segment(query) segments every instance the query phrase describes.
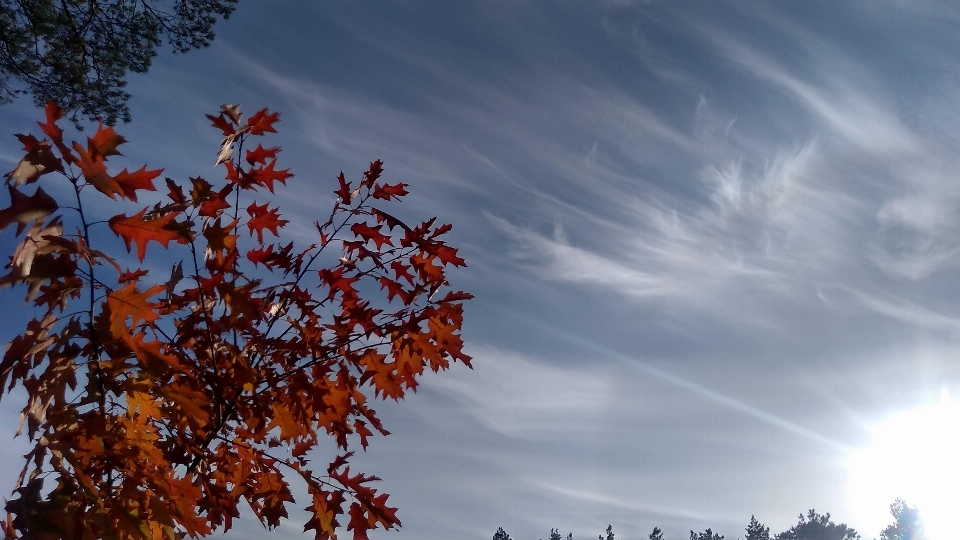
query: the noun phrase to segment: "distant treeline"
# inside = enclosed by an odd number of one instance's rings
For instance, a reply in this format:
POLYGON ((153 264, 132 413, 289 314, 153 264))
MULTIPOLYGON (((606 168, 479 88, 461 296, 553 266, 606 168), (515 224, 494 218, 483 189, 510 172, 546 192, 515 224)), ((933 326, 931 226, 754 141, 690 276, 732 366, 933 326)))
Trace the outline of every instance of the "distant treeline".
MULTIPOLYGON (((746 528, 746 533, 742 540, 860 540, 860 533, 843 523, 837 524, 832 521, 830 513, 820 514, 811 508, 806 515, 800 514, 798 523, 790 528, 771 537, 769 528, 752 516, 746 528)), ((905 501, 898 499, 889 508, 894 521, 880 533, 880 540, 924 540, 923 526, 917 509, 908 505, 905 501)), ((688 540, 724 540, 724 536, 713 532, 710 527, 701 532, 690 531, 688 540)), ((573 540, 573 533, 568 533, 565 538, 558 529, 551 529, 548 540, 573 540)), ((645 540, 666 540, 660 527, 655 527, 645 540)), ((598 540, 617 540, 612 526, 608 525, 604 534, 599 535, 598 540)), ((493 536, 493 540, 513 540, 501 526, 493 536)))

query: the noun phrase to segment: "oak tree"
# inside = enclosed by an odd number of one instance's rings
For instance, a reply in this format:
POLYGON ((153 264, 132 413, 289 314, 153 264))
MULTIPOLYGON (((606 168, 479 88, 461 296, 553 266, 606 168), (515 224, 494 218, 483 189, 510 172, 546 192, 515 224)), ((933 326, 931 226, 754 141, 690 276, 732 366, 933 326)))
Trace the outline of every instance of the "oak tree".
POLYGON ((130 113, 126 104, 130 96, 125 90, 127 72, 145 73, 165 39, 176 53, 208 46, 214 36, 212 29, 219 18, 227 18, 233 12, 237 0, 0 0, 0 103, 12 101, 17 95, 30 93, 38 107, 50 100, 58 101, 79 125, 78 118, 99 119, 112 126, 118 120, 130 121, 130 113))
POLYGON ((274 129, 280 114, 263 109, 245 120, 238 106, 225 106, 211 121, 224 137, 216 161, 225 173, 222 181, 161 179, 160 169, 107 167, 126 139, 102 124, 85 143, 68 143, 59 124, 64 111, 50 103, 40 126, 44 138, 18 134, 25 156, 6 177, 10 203, 0 211, 0 230, 14 228, 19 241, 0 286, 25 286, 27 302, 37 314, 9 344, 0 364, 0 396, 20 385, 27 395, 21 425, 32 446, 6 511, 5 534, 8 538, 93 540, 101 538, 166 540, 202 536, 232 527, 243 501, 265 528, 277 527, 295 501, 289 485, 294 476, 307 484, 309 521, 303 526, 320 540, 337 538, 344 524, 355 540, 366 539, 368 529, 400 526, 395 510, 372 485, 378 477, 352 469, 349 462, 357 445, 365 450, 374 434, 388 434, 371 405, 376 398, 400 400, 427 370, 440 371, 459 361, 470 366, 461 338, 462 302, 472 295, 448 288, 447 269, 466 264, 442 238, 452 228, 431 219, 411 227, 386 206, 407 194, 407 185, 382 181, 383 163, 375 160, 358 181, 339 174, 330 215, 312 224, 312 242, 304 247, 280 239, 289 220, 266 198, 293 176, 278 165, 280 147, 252 143, 274 129))

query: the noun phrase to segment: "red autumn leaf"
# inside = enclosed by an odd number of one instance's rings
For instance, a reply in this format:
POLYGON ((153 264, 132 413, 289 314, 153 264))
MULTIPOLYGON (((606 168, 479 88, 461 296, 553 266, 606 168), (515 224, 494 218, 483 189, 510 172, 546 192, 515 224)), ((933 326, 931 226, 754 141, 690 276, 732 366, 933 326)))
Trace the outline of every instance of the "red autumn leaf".
POLYGON ((389 200, 393 198, 397 199, 408 194, 407 190, 405 188, 409 185, 404 183, 392 184, 394 185, 386 184, 379 184, 375 185, 372 195, 375 199, 389 200))
POLYGON ((213 126, 221 130, 224 136, 228 136, 234 133, 235 129, 225 118, 223 113, 219 114, 220 115, 215 116, 208 114, 206 116, 211 122, 213 126))
POLYGON ((428 238, 433 239, 446 233, 453 229, 451 224, 443 224, 435 229, 428 238))
POLYGON ((408 292, 404 290, 403 286, 397 282, 384 277, 380 277, 379 281, 381 285, 381 289, 387 289, 388 299, 392 301, 395 296, 399 296, 401 300, 405 304, 410 304, 411 296, 408 292))
POLYGON ((51 100, 47 102, 45 109, 46 122, 38 122, 38 124, 45 135, 49 137, 58 147, 63 145, 62 139, 63 133, 62 129, 55 123, 64 116, 63 110, 53 101, 51 100))
POLYGON ((454 266, 463 267, 467 265, 464 259, 457 256, 457 249, 444 245, 436 247, 435 252, 437 257, 444 265, 453 264, 454 266))
POLYGON ((246 173, 250 183, 254 183, 266 187, 272 194, 274 191, 274 182, 278 181, 282 184, 286 184, 286 180, 293 176, 288 169, 278 170, 274 170, 276 162, 275 160, 266 165, 252 169, 246 173))
POLYGON ((442 282, 444 276, 442 267, 432 264, 434 257, 423 253, 419 253, 410 258, 411 264, 423 280, 432 283, 437 283, 442 282))
POLYGON ((221 225, 221 220, 218 218, 212 223, 207 224, 203 229, 202 233, 207 242, 208 251, 216 253, 223 251, 232 251, 236 249, 236 242, 240 235, 231 234, 239 220, 235 220, 225 226, 221 225))
POLYGON ((413 285, 414 281, 414 276, 407 271, 411 268, 398 260, 396 260, 391 262, 390 266, 394 271, 397 279, 403 278, 407 280, 409 284, 413 285))
POLYGON ((255 266, 259 264, 266 264, 265 261, 268 261, 274 254, 274 247, 272 244, 267 246, 251 250, 247 252, 246 256, 255 266))
POLYGON ((270 209, 267 204, 259 205, 253 203, 246 209, 251 218, 246 222, 251 235, 256 232, 259 243, 263 243, 263 230, 267 229, 275 236, 279 236, 278 229, 287 224, 287 220, 281 219, 277 208, 270 209))
POLYGON ((113 200, 116 193, 121 192, 121 188, 114 178, 108 174, 105 162, 102 156, 91 154, 78 143, 74 143, 74 148, 79 156, 76 163, 80 169, 87 183, 94 186, 97 190, 105 194, 113 200))
POLYGON ((207 217, 217 217, 226 209, 231 207, 227 199, 233 190, 232 186, 228 185, 223 187, 220 192, 214 193, 208 193, 207 196, 200 205, 198 211, 199 215, 207 217))
POLYGON ((449 291, 444 297, 437 301, 439 303, 457 302, 466 300, 474 298, 474 295, 467 293, 463 291, 449 291))
POLYGON ((329 464, 327 470, 328 475, 333 475, 335 470, 339 469, 348 463, 349 459, 355 455, 355 452, 351 451, 339 455, 332 461, 329 464))
POLYGON ((157 320, 160 316, 156 311, 156 304, 149 302, 149 298, 164 290, 163 285, 156 285, 145 291, 141 292, 136 289, 136 282, 129 282, 121 289, 109 293, 107 297, 107 304, 110 309, 110 325, 112 334, 118 337, 123 335, 127 330, 126 321, 132 319, 129 328, 135 328, 142 322, 149 324, 157 320))
POLYGON ((146 209, 142 209, 138 214, 128 217, 124 213, 114 217, 109 220, 110 229, 124 240, 128 251, 130 251, 133 243, 137 243, 137 256, 140 261, 144 261, 147 244, 151 241, 159 243, 164 247, 168 247, 170 241, 176 241, 180 243, 186 243, 186 239, 177 232, 169 228, 176 216, 175 212, 155 219, 145 219, 146 209))
POLYGON ((371 213, 376 219, 378 223, 386 223, 389 230, 393 230, 395 227, 399 227, 407 231, 411 231, 410 227, 397 218, 377 208, 372 208, 371 213))
POLYGON ((276 427, 280 427, 280 438, 287 440, 292 439, 302 431, 301 424, 293 415, 288 408, 280 404, 274 404, 273 409, 274 415, 269 429, 276 427))
POLYGON ((33 196, 26 196, 12 185, 8 185, 11 202, 11 206, 0 211, 0 232, 13 223, 17 223, 17 234, 19 235, 27 225, 33 222, 42 220, 56 211, 59 207, 56 201, 39 187, 33 196))
POLYGON ((190 194, 193 204, 196 205, 208 200, 215 195, 211 184, 202 178, 198 177, 195 178, 191 177, 190 180, 192 187, 190 194))
POLYGON ((350 227, 352 232, 366 241, 373 241, 376 245, 378 250, 382 248, 383 245, 393 245, 390 237, 380 232, 381 226, 371 227, 363 223, 356 223, 350 227))
POLYGON ((276 159, 277 155, 280 151, 280 147, 272 147, 264 149, 261 144, 258 144, 256 149, 252 150, 247 150, 245 156, 246 161, 251 165, 262 164, 266 164, 268 159, 276 159))
POLYGON ((125 143, 126 139, 116 133, 111 126, 104 127, 101 123, 94 136, 88 139, 88 150, 91 155, 99 156, 105 158, 114 155, 122 155, 117 151, 117 147, 125 143))
POLYGON ((364 174, 363 186, 369 189, 374 186, 374 184, 380 177, 383 171, 383 164, 381 160, 377 160, 370 163, 369 169, 364 174))
POLYGON ((53 153, 48 140, 40 141, 32 135, 16 135, 22 144, 26 154, 20 161, 15 169, 5 175, 16 184, 33 183, 43 175, 56 171, 63 171, 63 162, 53 153))
POLYGON ((184 194, 182 187, 177 184, 170 178, 165 179, 168 189, 168 197, 176 204, 185 204, 187 200, 184 194))
POLYGON ((124 283, 132 281, 137 281, 141 277, 145 276, 149 273, 147 270, 140 269, 133 271, 127 270, 121 273, 118 279, 118 283, 124 283))
POLYGON ((113 179, 119 188, 118 193, 129 200, 137 202, 136 190, 156 191, 153 181, 163 172, 160 169, 151 171, 144 166, 138 170, 133 172, 128 172, 126 168, 116 175, 113 179))
POLYGON ((346 530, 354 530, 354 540, 369 540, 367 532, 371 527, 370 521, 366 514, 357 502, 353 502, 350 507, 349 514, 351 518, 346 530))
POLYGON ((276 133, 273 124, 279 121, 279 112, 270 113, 265 107, 249 118, 247 122, 247 126, 252 135, 263 135, 267 132, 276 133))
POLYGON ((357 277, 343 276, 345 268, 341 266, 333 270, 325 269, 319 271, 320 280, 327 284, 329 288, 328 298, 333 298, 338 290, 345 296, 352 295, 355 291, 352 284, 359 280, 357 277))
POLYGON ((345 177, 342 171, 341 171, 337 179, 339 183, 339 188, 335 192, 339 197, 343 204, 348 205, 351 203, 352 197, 351 191, 351 187, 350 183, 346 181, 345 177))

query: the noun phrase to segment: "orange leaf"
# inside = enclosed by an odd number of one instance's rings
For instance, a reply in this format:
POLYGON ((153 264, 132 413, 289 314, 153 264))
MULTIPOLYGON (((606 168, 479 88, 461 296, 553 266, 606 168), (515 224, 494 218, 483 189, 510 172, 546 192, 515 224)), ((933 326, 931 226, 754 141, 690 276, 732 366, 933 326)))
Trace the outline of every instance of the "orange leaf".
POLYGON ((272 406, 274 415, 268 429, 279 427, 281 432, 280 437, 285 440, 290 440, 300 434, 302 430, 300 423, 296 419, 290 411, 285 405, 275 402, 272 406))
POLYGON ((382 225, 371 227, 363 223, 356 223, 351 226, 351 231, 356 235, 362 238, 366 241, 372 241, 376 244, 378 251, 384 244, 392 246, 393 244, 390 237, 380 232, 382 225))
POLYGON ((354 530, 354 540, 369 540, 367 532, 371 527, 370 521, 366 514, 357 502, 353 502, 350 507, 349 514, 351 518, 346 530, 354 530))
POLYGON ((273 127, 273 123, 279 121, 280 112, 269 113, 268 109, 264 108, 259 111, 249 118, 247 122, 247 126, 252 135, 262 135, 266 132, 276 133, 276 131, 273 127))
POLYGON ((121 188, 114 178, 109 175, 103 158, 97 155, 93 155, 83 148, 80 144, 75 142, 74 147, 79 156, 77 163, 86 181, 93 186, 99 191, 105 194, 113 200, 116 193, 121 192, 121 188))
POLYGON ((88 138, 88 148, 91 155, 98 155, 105 158, 112 155, 122 155, 117 151, 117 147, 127 142, 125 138, 117 134, 111 126, 104 127, 101 123, 93 137, 88 138))
POLYGON ((399 199, 399 198, 408 194, 406 189, 407 184, 401 183, 392 185, 388 184, 377 184, 374 188, 372 196, 376 199, 390 200, 392 198, 399 199))
POLYGON ((277 208, 269 209, 267 204, 259 205, 253 203, 248 207, 247 212, 252 217, 248 220, 247 225, 251 235, 256 232, 258 238, 258 242, 263 243, 263 230, 268 229, 275 236, 279 236, 278 229, 288 223, 288 220, 281 220, 277 208))
POLYGON ((265 149, 259 143, 256 149, 252 150, 247 150, 245 157, 246 161, 251 165, 255 165, 259 163, 266 164, 267 159, 275 159, 280 149, 279 147, 272 147, 265 149))
POLYGON ((137 256, 140 261, 144 261, 147 244, 151 241, 158 242, 166 248, 171 240, 183 244, 187 243, 186 239, 179 233, 169 228, 177 213, 170 213, 155 219, 145 219, 146 208, 135 215, 127 218, 126 214, 116 215, 108 221, 112 231, 124 240, 129 252, 134 242, 138 248, 137 256))
POLYGON ((222 113, 216 116, 208 114, 207 113, 206 117, 211 120, 213 126, 221 130, 224 136, 228 136, 234 133, 235 130, 226 119, 222 113))
POLYGON ((142 277, 148 274, 147 270, 139 269, 135 271, 127 270, 121 273, 118 279, 118 283, 124 283, 132 281, 138 281, 140 277, 142 277))
POLYGON ((55 124, 59 119, 63 118, 64 114, 61 108, 51 99, 45 106, 46 119, 45 123, 37 122, 44 134, 51 138, 58 146, 62 146, 62 139, 63 131, 55 124))
POLYGON ((162 173, 162 169, 148 171, 144 165, 139 170, 129 173, 125 167, 117 176, 113 178, 118 187, 118 193, 125 198, 137 202, 136 190, 141 190, 156 191, 153 181, 162 173))
POLYGON ((287 179, 293 176, 288 169, 278 170, 274 170, 276 162, 275 160, 266 165, 250 170, 247 174, 247 181, 253 183, 264 186, 272 193, 274 192, 274 182, 277 181, 285 185, 287 179))
POLYGON ((132 317, 130 328, 134 328, 141 322, 152 323, 158 319, 159 315, 156 311, 157 304, 148 301, 149 298, 166 289, 163 285, 155 285, 145 291, 141 292, 136 289, 136 282, 128 282, 126 286, 121 289, 110 292, 107 297, 107 303, 110 309, 110 328, 113 335, 119 337, 127 333, 126 319, 132 317))

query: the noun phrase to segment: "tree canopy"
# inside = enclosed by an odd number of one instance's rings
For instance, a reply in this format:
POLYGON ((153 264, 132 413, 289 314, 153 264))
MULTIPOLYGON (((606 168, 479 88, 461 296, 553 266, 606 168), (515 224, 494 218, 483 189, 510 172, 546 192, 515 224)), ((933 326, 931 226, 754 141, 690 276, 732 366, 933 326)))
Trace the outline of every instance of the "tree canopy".
POLYGON ((20 94, 31 94, 36 105, 41 106, 51 100, 57 102, 78 126, 81 117, 114 125, 118 120, 131 121, 127 102, 130 96, 125 90, 127 72, 145 73, 165 40, 176 53, 208 46, 214 38, 213 27, 219 18, 228 18, 238 0, 0 0, 0 102, 11 102, 20 94))
POLYGON ((798 523, 787 530, 774 536, 776 540, 857 540, 861 537, 854 529, 849 527, 845 523, 835 524, 830 518, 830 513, 822 514, 817 513, 814 509, 810 509, 807 515, 800 514, 798 523))
POLYGON ((724 536, 713 532, 711 528, 707 528, 705 531, 698 533, 690 529, 690 540, 724 540, 724 536))
POLYGON ((894 523, 886 527, 880 534, 881 540, 920 540, 925 537, 922 523, 918 509, 910 506, 901 499, 897 499, 891 504, 890 511, 894 519, 894 523))
MULTIPOLYGON (((777 535, 773 538, 787 540, 859 540, 860 536, 855 530, 843 524, 835 524, 830 518, 830 513, 820 514, 811 509, 806 515, 799 515, 799 522, 786 531, 777 535)), ((882 540, 924 540, 922 522, 918 509, 908 505, 902 500, 898 499, 889 507, 895 522, 884 529, 880 536, 882 540)), ((743 540, 770 540, 770 528, 759 521, 752 514, 743 540)), ((724 536, 715 532, 710 528, 706 528, 703 532, 689 531, 689 540, 723 540, 724 536)), ((664 540, 663 530, 657 525, 648 536, 648 540, 664 540)), ((614 540, 612 525, 608 525, 604 534, 599 535, 599 540, 614 540)), ((501 527, 494 536, 494 540, 511 540, 501 527)), ((550 529, 550 539, 555 540, 560 537, 558 529, 550 529)), ((573 540, 573 534, 569 533, 566 540, 573 540)))
POLYGON ((770 540, 769 527, 765 526, 757 520, 755 516, 751 514, 751 520, 745 530, 746 534, 743 540, 770 540))

